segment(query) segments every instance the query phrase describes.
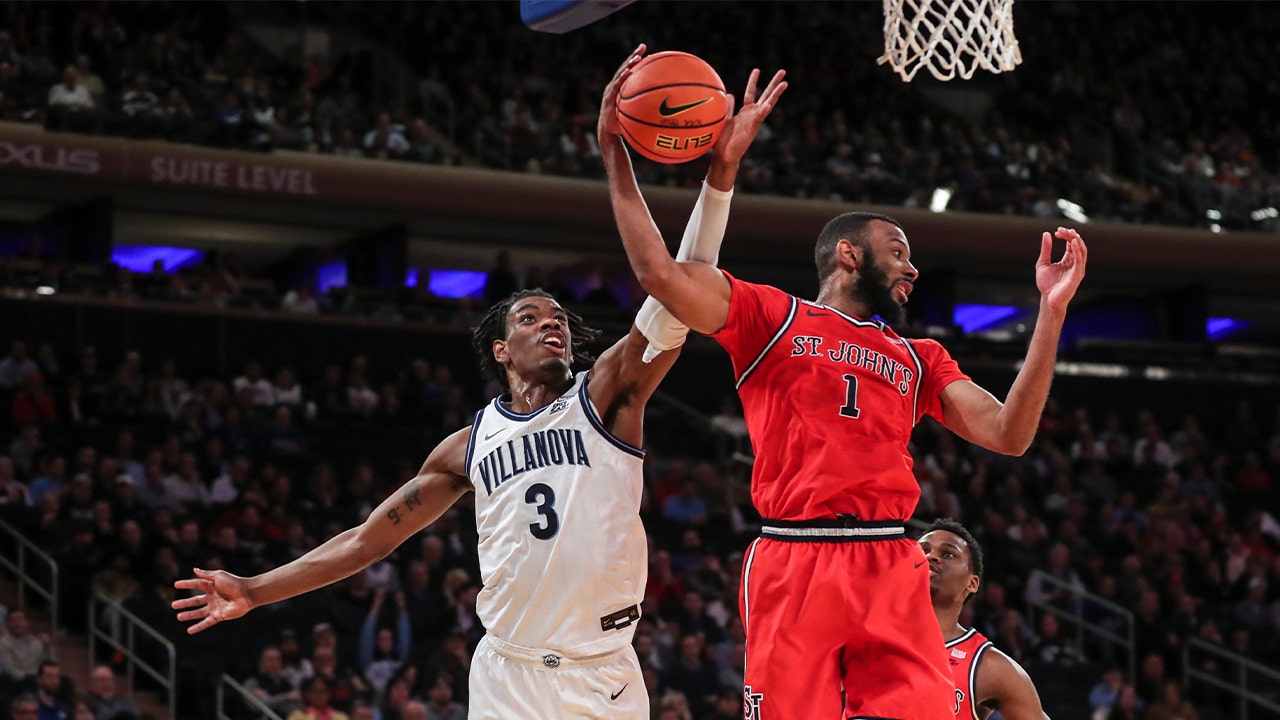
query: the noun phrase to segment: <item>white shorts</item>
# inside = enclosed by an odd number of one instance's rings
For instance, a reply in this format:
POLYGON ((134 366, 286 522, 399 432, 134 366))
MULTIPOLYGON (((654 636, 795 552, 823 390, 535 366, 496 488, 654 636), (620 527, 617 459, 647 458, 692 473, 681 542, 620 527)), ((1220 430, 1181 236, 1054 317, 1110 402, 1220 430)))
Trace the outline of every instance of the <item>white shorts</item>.
POLYGON ((649 720, 648 696, 639 663, 631 645, 587 658, 568 659, 550 651, 541 651, 512 645, 487 634, 477 646, 469 674, 469 720, 549 720, 572 719, 617 720, 649 720))

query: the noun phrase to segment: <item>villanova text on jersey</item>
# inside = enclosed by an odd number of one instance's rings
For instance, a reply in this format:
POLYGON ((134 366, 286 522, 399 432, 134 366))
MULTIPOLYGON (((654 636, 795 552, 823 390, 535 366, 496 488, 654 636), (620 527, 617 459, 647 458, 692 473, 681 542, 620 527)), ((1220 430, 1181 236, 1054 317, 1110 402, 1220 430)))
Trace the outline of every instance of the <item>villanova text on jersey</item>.
POLYGON ((495 448, 479 462, 478 467, 487 495, 492 495, 494 491, 511 479, 527 472, 551 466, 575 465, 591 467, 590 461, 581 431, 573 428, 559 428, 532 432, 511 440, 495 448))

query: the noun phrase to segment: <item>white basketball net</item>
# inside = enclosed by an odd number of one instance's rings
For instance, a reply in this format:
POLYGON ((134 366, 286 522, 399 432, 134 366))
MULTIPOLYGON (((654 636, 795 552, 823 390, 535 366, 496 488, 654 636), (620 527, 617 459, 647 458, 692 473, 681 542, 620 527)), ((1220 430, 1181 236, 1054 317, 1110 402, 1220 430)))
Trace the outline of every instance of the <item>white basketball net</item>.
POLYGON ((910 82, 921 68, 927 68, 937 80, 948 81, 958 77, 968 80, 979 67, 994 73, 1012 70, 1022 60, 1013 28, 1012 0, 884 0, 885 53, 877 61, 878 65, 888 63, 906 82, 910 82))

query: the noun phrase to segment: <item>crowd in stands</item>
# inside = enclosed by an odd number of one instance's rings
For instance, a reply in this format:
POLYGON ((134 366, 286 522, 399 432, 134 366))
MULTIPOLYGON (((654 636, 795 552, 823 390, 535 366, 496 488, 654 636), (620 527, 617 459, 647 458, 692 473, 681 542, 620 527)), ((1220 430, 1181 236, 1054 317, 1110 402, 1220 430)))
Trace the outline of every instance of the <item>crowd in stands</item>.
MULTIPOLYGON (((1280 20, 1262 3, 1236 3, 1225 13, 1206 3, 1174 3, 1153 16, 1139 4, 1059 4, 1014 10, 1024 64, 1013 72, 952 86, 968 95, 956 106, 923 82, 908 86, 874 60, 882 44, 880 8, 874 4, 808 3, 800 13, 789 3, 752 3, 734 10, 734 33, 723 33, 721 14, 688 4, 636 3, 608 19, 608 30, 559 36, 532 32, 520 24, 514 3, 392 3, 353 10, 346 4, 262 4, 233 13, 219 6, 80 3, 7 3, 0 34, 0 118, 40 122, 53 129, 124 134, 265 151, 277 148, 414 162, 478 164, 537 173, 600 177, 603 171, 593 133, 601 89, 621 56, 640 39, 656 49, 688 49, 713 61, 734 93, 752 65, 787 68, 793 84, 757 140, 739 181, 743 191, 893 205, 928 206, 937 187, 950 191, 950 209, 1060 218, 1059 199, 1077 204, 1093 219, 1185 226, 1280 230, 1280 218, 1264 210, 1280 205, 1280 141, 1272 107, 1280 107, 1275 36, 1280 20), (363 32, 365 40, 340 53, 304 55, 300 44, 272 48, 245 29, 256 20, 261 26, 325 26, 333 33, 363 32), (750 36, 781 27, 792 27, 798 39, 750 36), (396 47, 390 59, 375 48, 396 47)), ((672 166, 640 163, 639 173, 645 182, 690 185, 702 179, 703 163, 672 166)))
MULTIPOLYGON (((371 367, 361 355, 314 378, 251 361, 233 377, 189 377, 171 362, 134 353, 100 360, 91 348, 60 348, 36 338, 12 338, 0 367, 0 514, 41 547, 52 549, 64 569, 63 617, 72 631, 84 631, 84 600, 96 591, 118 599, 181 641, 182 630, 168 609, 173 582, 198 566, 251 575, 292 559, 363 518, 408 477, 438 438, 465 423, 495 387, 463 388, 453 380, 453 368, 419 360, 406 367, 371 367)), ((1189 700, 1204 718, 1233 707, 1230 694, 1181 685, 1184 644, 1194 637, 1272 666, 1280 660, 1280 505, 1273 487, 1280 468, 1280 409, 1241 402, 1231 417, 1105 414, 1052 401, 1044 414, 1036 444, 1024 458, 1008 458, 977 451, 934 424, 921 425, 912 447, 923 492, 917 518, 952 516, 973 527, 987 557, 983 588, 961 616, 1028 669, 1051 707, 1092 707, 1098 717, 1172 717, 1167 708, 1189 700), (1064 585, 1086 590, 1134 613, 1136 677, 1127 675, 1127 653, 1088 634, 1080 644, 1070 618, 1078 616, 1124 635, 1123 619, 1100 604, 1063 591, 1064 585)), ((441 520, 366 572, 263 617, 223 658, 228 669, 284 717, 305 720, 329 705, 358 718, 464 717, 468 660, 484 629, 474 611, 479 579, 471 508, 465 499, 441 520)), ((736 597, 743 550, 757 528, 742 473, 706 455, 665 454, 650 452, 642 512, 651 541, 649 579, 635 641, 656 715, 665 720, 740 716, 743 638, 736 597)), ((25 634, 21 611, 9 613, 0 660, 13 683, 39 685, 42 642, 25 634), (30 647, 21 663, 4 651, 17 638, 30 647)), ((1197 668, 1234 680, 1230 663, 1192 655, 1197 668)), ((732 434, 742 426, 731 406, 710 424, 732 434)), ((214 656, 200 652, 200 673, 209 676, 214 656)))

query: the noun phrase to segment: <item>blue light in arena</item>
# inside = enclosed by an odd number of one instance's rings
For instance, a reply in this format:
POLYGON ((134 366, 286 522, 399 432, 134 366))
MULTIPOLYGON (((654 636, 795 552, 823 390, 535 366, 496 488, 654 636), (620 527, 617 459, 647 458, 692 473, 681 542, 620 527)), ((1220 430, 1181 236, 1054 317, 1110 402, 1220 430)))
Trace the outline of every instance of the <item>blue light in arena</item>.
POLYGON ((417 268, 410 268, 406 271, 406 275, 404 285, 407 287, 418 287, 419 279, 420 270, 417 268))
POLYGON ((348 283, 348 268, 345 260, 335 260, 318 267, 316 271, 316 282, 317 292, 323 294, 335 287, 345 287, 348 283))
POLYGON ((960 327, 966 333, 976 332, 990 327, 1000 322, 1011 318, 1019 312, 1015 306, 972 304, 957 304, 954 309, 953 317, 954 323, 960 327))
POLYGON ((1231 318, 1220 318, 1208 318, 1206 322, 1206 330, 1208 337, 1212 340, 1219 340, 1239 332, 1248 327, 1248 322, 1231 318))
POLYGON ((111 261, 122 267, 138 273, 150 273, 155 261, 161 261, 165 272, 169 273, 198 264, 203 261, 205 255, 202 251, 190 248, 155 246, 116 245, 112 248, 111 261))
POLYGON ((486 272, 478 271, 431 269, 428 287, 432 294, 438 297, 458 298, 478 296, 483 292, 487 276, 486 272))

